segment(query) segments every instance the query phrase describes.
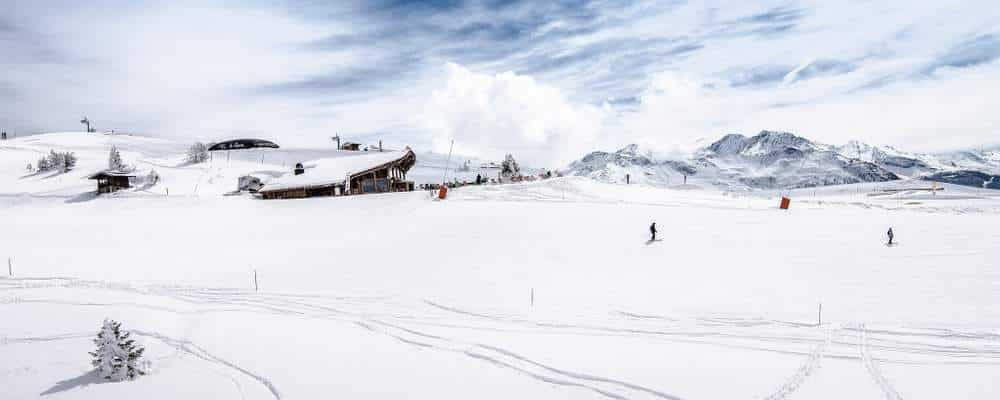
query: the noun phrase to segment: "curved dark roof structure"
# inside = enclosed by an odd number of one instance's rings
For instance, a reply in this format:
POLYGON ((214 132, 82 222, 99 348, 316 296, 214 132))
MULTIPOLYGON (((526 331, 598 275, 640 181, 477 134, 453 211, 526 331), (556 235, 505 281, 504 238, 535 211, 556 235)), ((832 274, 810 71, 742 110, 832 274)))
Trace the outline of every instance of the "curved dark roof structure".
POLYGON ((234 139, 213 144, 213 145, 208 148, 208 151, 233 150, 238 150, 256 148, 280 148, 277 144, 266 140, 258 139, 234 139))

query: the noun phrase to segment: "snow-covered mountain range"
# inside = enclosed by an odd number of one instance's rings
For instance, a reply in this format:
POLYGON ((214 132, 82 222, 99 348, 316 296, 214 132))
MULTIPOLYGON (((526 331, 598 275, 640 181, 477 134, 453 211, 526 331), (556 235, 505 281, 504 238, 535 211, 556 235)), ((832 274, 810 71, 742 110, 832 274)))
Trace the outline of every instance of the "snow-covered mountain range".
POLYGON ((763 189, 811 187, 864 182, 878 182, 909 178, 939 181, 977 187, 1000 189, 1000 151, 977 150, 935 154, 924 154, 904 152, 888 146, 880 147, 854 141, 841 146, 818 143, 788 132, 764 131, 750 137, 739 134, 729 134, 687 156, 660 156, 632 144, 614 152, 595 151, 570 164, 565 172, 571 175, 591 177, 602 181, 623 182, 627 175, 632 182, 660 185, 673 185, 685 182, 713 185, 733 189, 763 189))

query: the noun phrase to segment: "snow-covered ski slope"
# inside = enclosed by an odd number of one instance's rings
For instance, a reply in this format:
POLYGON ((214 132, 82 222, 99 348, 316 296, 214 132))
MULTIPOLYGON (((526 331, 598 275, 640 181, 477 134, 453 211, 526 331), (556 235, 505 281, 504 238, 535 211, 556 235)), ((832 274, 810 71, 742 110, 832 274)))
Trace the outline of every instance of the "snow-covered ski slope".
MULTIPOLYGON (((332 145, 328 148, 298 148, 256 149, 212 152, 212 161, 198 164, 187 164, 185 154, 191 143, 181 143, 152 137, 71 132, 28 136, 0 142, 0 195, 39 198, 74 198, 78 201, 90 199, 95 183, 84 178, 107 167, 108 152, 113 145, 118 148, 125 163, 134 168, 137 175, 145 175, 154 170, 162 180, 155 186, 118 193, 117 197, 170 196, 212 196, 235 191, 239 176, 251 174, 259 177, 264 181, 290 173, 296 163, 307 163, 312 160, 363 155, 368 152, 338 151, 332 145), (77 167, 68 173, 30 172, 25 167, 50 151, 72 151, 79 159, 77 167)), ((432 153, 417 153, 417 164, 406 177, 418 183, 441 183, 448 156, 432 153)), ((452 158, 447 179, 474 181, 477 174, 495 176, 496 170, 474 168, 463 172, 453 171, 467 159, 457 156, 452 158)))
POLYGON ((125 162, 158 170, 162 185, 112 196, 87 197, 94 184, 81 177, 106 161, 107 145, 65 134, 37 138, 40 142, 0 141, 0 262, 11 258, 12 278, 0 269, 0 399, 210 398, 267 399, 530 398, 601 399, 995 399, 1000 393, 1000 206, 996 192, 945 185, 941 192, 881 192, 906 187, 908 181, 767 193, 722 193, 691 187, 659 188, 605 184, 582 178, 564 178, 524 184, 458 188, 440 202, 425 192, 279 201, 220 195, 233 189, 237 175, 261 168, 282 169, 250 158, 192 166, 179 165, 185 146, 149 139, 117 138, 125 162), (91 341, 105 316, 116 319, 146 346, 154 371, 133 383, 102 383, 88 372, 91 341), (23 165, 50 147, 81 155, 78 171, 52 176, 24 176, 23 165), (663 240, 647 244, 648 224, 656 221, 663 240), (886 248, 884 234, 891 225, 900 245, 886 248), (791 195, 791 210, 777 210, 777 195, 791 195))

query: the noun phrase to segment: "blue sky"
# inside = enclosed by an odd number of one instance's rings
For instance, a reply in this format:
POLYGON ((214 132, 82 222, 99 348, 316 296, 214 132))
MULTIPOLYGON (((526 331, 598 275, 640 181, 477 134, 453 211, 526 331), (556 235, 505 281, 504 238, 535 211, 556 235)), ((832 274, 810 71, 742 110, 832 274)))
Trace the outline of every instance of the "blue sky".
POLYGON ((786 130, 835 144, 855 139, 921 151, 947 150, 999 144, 1000 133, 1000 7, 994 1, 882 2, 776 1, 562 1, 408 2, 248 1, 92 2, 7 0, 0 22, 0 101, 0 125, 9 131, 29 132, 75 130, 81 117, 88 116, 98 127, 196 140, 232 136, 262 136, 292 145, 324 143, 335 133, 363 140, 378 140, 442 151, 453 138, 460 152, 494 158, 511 151, 534 163, 556 166, 593 149, 613 149, 634 142, 665 151, 681 151, 732 132, 751 134, 763 129, 786 130))

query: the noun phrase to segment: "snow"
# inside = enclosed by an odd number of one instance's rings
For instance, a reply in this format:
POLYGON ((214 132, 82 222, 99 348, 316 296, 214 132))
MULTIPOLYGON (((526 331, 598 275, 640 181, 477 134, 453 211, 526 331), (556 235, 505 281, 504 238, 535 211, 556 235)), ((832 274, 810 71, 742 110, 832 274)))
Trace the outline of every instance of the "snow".
POLYGON ((264 185, 263 191, 287 189, 288 188, 329 185, 337 183, 344 183, 348 176, 388 163, 398 160, 405 156, 408 152, 398 151, 388 151, 386 152, 365 152, 348 156, 332 158, 325 158, 304 163, 305 173, 299 175, 289 174, 275 179, 264 185))
POLYGON ((851 141, 841 147, 814 142, 787 132, 763 131, 751 138, 738 134, 727 134, 720 139, 687 155, 677 153, 656 155, 648 151, 641 151, 634 143, 613 153, 593 152, 570 164, 564 172, 569 175, 584 176, 612 183, 624 182, 629 175, 632 182, 665 186, 675 185, 686 175, 691 183, 704 187, 715 186, 725 190, 751 190, 775 188, 824 186, 837 184, 893 180, 897 177, 927 179, 974 186, 991 181, 981 174, 992 175, 1000 172, 1000 166, 985 149, 935 154, 906 153, 888 146, 876 147, 857 141, 851 141))
MULTIPOLYGON (((106 163, 108 138, 67 134, 0 142, 0 235, 0 262, 10 256, 13 276, 0 278, 0 380, 4 399, 205 398, 285 399, 342 398, 751 399, 937 398, 992 399, 1000 395, 1000 274, 997 269, 1000 216, 1000 191, 945 185, 943 192, 887 191, 928 184, 912 180, 795 190, 743 193, 603 183, 579 177, 454 189, 443 202, 421 192, 268 202, 222 194, 236 186, 236 177, 255 171, 287 172, 278 164, 259 163, 260 155, 281 162, 335 157, 317 149, 231 154, 232 158, 193 166, 180 163, 187 146, 139 137, 114 137, 125 162, 158 170, 162 182, 147 190, 96 197, 83 196, 95 186, 81 177, 106 163), (119 320, 145 348, 152 370, 133 382, 106 383, 92 377, 88 353, 104 318, 119 320), (23 164, 50 148, 77 152, 80 170, 51 176, 24 176, 23 164), (655 220, 664 241, 647 244, 647 226, 655 220), (900 245, 886 248, 883 235, 890 225, 900 245), (792 196, 791 210, 777 210, 779 195, 792 196)), ((413 169, 440 180, 439 169, 418 166, 413 169)))

